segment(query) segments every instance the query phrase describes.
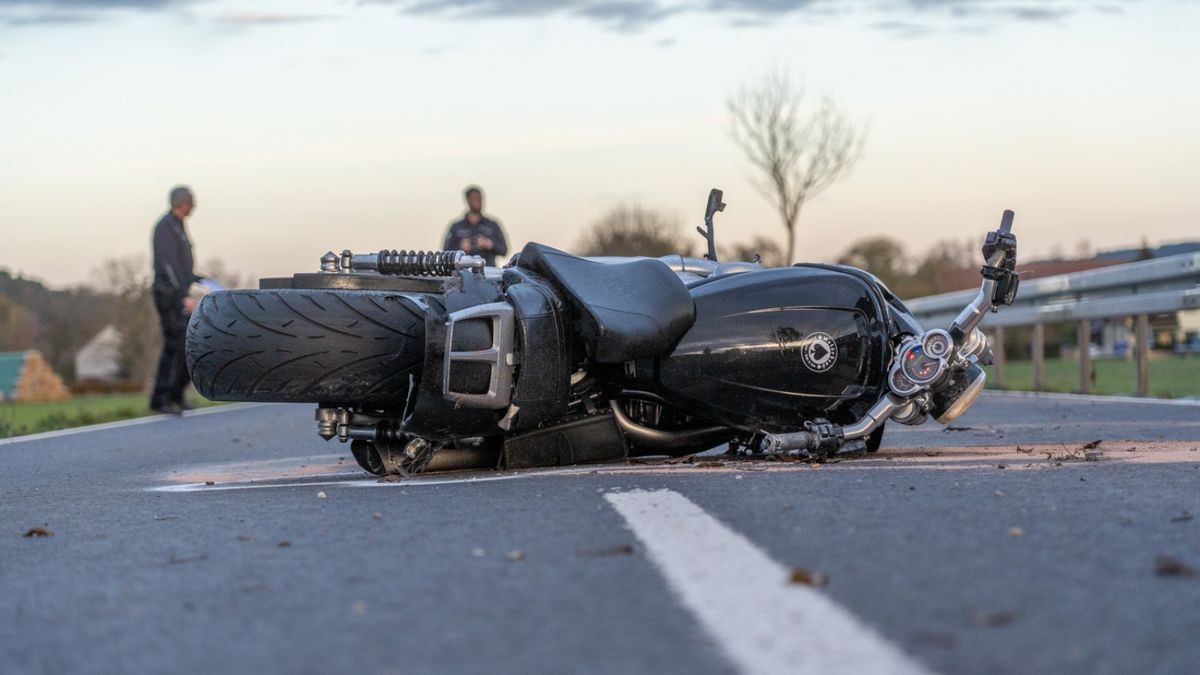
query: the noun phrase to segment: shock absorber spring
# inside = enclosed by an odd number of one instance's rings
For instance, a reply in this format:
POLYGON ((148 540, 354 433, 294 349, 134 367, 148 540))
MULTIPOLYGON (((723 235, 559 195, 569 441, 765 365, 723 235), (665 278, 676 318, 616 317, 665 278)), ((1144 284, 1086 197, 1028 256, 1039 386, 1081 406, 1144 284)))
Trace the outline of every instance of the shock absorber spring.
POLYGON ((464 255, 461 251, 437 251, 379 250, 377 261, 377 269, 380 274, 422 276, 450 276, 454 274, 458 260, 464 255))

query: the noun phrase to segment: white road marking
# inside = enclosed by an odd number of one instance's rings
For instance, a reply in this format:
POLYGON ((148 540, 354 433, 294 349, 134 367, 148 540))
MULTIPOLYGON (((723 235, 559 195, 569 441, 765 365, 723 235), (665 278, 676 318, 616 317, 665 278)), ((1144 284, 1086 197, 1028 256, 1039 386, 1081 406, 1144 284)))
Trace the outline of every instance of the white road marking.
MULTIPOLYGON (((84 426, 0 439, 0 446, 5 445, 43 440, 99 431, 103 431, 147 424, 178 418, 178 416, 166 414, 156 414, 130 419, 84 426)), ((184 418, 198 417, 216 413, 229 412, 267 405, 266 403, 233 403, 187 411, 182 414, 184 418)))
POLYGON ((1021 391, 1005 391, 989 390, 984 393, 984 397, 1059 400, 1066 402, 1080 403, 1085 402, 1122 404, 1149 404, 1183 406, 1200 406, 1200 400, 1186 399, 1167 399, 1111 395, 1094 395, 1021 391))
POLYGON ((789 583, 790 571, 740 534, 726 526, 683 496, 669 490, 606 493, 605 497, 625 520, 683 605, 692 612, 716 644, 739 670, 748 673, 811 673, 823 675, 873 673, 926 673, 931 672, 826 596, 810 587, 789 583))

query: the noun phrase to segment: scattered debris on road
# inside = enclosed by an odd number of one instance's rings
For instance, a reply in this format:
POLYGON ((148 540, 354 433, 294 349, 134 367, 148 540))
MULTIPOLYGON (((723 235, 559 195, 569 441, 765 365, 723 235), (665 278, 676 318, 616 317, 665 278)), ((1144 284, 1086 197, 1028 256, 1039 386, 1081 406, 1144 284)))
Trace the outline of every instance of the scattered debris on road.
POLYGON ((167 516, 155 516, 152 518, 156 521, 163 521, 174 520, 178 519, 178 516, 169 515, 167 516))
POLYGON ((207 554, 201 554, 189 557, 176 557, 174 553, 172 553, 166 564, 170 565, 179 564, 184 564, 203 561, 207 559, 207 554))
POLYGON ((1059 463, 1067 461, 1082 459, 1086 461, 1099 461, 1103 456, 1103 451, 1096 450, 1102 442, 1102 439, 1098 439, 1073 450, 1069 450, 1064 446, 1061 453, 1050 452, 1046 452, 1047 460, 1059 463))
POLYGON ((1200 577, 1200 571, 1193 567, 1172 556, 1164 555, 1159 554, 1155 560, 1155 573, 1157 576, 1194 578, 1200 577))
POLYGON ((524 560, 525 556, 522 550, 518 549, 510 551, 506 554, 506 558, 510 561, 514 562, 524 560))
POLYGON ((327 496, 325 492, 323 491, 319 491, 316 496, 320 499, 325 499, 327 496))
POLYGON ((629 544, 620 544, 616 545, 591 549, 584 549, 577 551, 577 555, 584 557, 609 557, 623 555, 631 555, 634 551, 634 547, 629 544))
POLYGON ((282 540, 284 541, 280 541, 277 545, 278 548, 287 548, 291 546, 291 542, 287 540, 282 540))
POLYGON ((381 520, 383 516, 380 512, 373 512, 371 517, 375 520, 381 520))
POLYGON ((1185 522, 1189 521, 1193 519, 1193 515, 1187 510, 1183 510, 1180 514, 1176 516, 1171 518, 1171 522, 1185 522))
POLYGON ((252 541, 251 537, 243 534, 237 537, 238 541, 247 542, 252 541))
POLYGON ((49 537, 54 535, 54 532, 44 527, 32 527, 26 531, 22 536, 26 538, 39 537, 49 537))
POLYGON ((789 577, 790 584, 799 584, 814 587, 823 587, 827 585, 828 581, 828 577, 822 573, 810 571, 804 568, 794 566, 789 577))

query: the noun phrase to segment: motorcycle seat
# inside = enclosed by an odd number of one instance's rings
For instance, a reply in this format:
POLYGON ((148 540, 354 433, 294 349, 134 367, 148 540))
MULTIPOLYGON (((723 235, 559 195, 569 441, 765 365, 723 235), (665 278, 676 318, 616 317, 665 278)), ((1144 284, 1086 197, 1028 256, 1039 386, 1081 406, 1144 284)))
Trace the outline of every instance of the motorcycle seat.
POLYGON ((684 283, 661 261, 648 258, 613 264, 590 261, 538 243, 529 243, 522 250, 515 264, 545 277, 577 311, 581 335, 593 352, 593 358, 599 363, 617 363, 664 354, 691 326, 695 319, 694 304, 684 283))

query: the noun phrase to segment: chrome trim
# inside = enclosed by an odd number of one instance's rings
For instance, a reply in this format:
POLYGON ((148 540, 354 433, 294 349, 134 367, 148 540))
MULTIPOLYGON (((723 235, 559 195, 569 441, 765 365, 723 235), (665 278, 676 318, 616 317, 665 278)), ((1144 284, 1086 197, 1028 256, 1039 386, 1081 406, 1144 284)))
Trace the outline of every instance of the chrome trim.
POLYGON ((493 409, 507 408, 511 401, 514 368, 513 363, 515 332, 514 310, 509 304, 501 302, 473 306, 451 313, 447 318, 443 375, 443 395, 446 399, 469 407, 493 409), (486 363, 491 367, 488 390, 484 395, 450 391, 450 376, 452 364, 460 362, 486 363), (458 322, 478 319, 492 320, 492 345, 488 349, 473 351, 453 351, 454 328, 458 322))

